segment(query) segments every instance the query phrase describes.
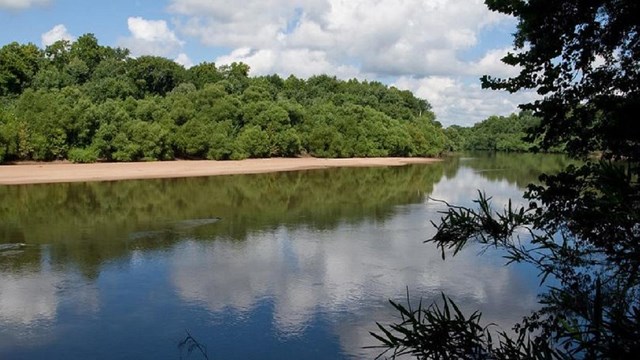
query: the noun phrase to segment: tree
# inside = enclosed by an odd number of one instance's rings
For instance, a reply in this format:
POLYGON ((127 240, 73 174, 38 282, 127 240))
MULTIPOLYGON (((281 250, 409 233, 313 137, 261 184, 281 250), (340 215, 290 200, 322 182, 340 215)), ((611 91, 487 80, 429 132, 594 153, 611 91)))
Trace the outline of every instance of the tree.
POLYGON ((229 86, 229 90, 233 93, 237 94, 242 93, 247 86, 249 82, 248 73, 249 75, 250 68, 247 64, 234 62, 232 64, 220 66, 218 70, 222 74, 223 78, 227 81, 229 86))
POLYGON ((142 56, 138 58, 130 60, 129 71, 129 75, 138 86, 142 95, 150 94, 163 96, 171 91, 171 90, 184 81, 186 74, 185 69, 180 65, 171 60, 165 58, 153 56, 142 56))
POLYGON ((60 70, 69 62, 70 56, 71 42, 67 40, 58 40, 52 44, 45 47, 45 52, 44 50, 45 57, 49 60, 50 64, 60 70))
POLYGON ((75 56, 65 67, 64 70, 69 76, 72 80, 74 84, 81 84, 85 83, 88 78, 90 74, 90 69, 86 63, 75 56))
POLYGON ((203 62, 203 63, 193 66, 187 70, 187 74, 186 76, 189 81, 195 85, 198 89, 202 89, 207 84, 212 84, 217 82, 223 79, 223 74, 219 72, 214 63, 203 62))
POLYGON ((209 159, 220 160, 228 160, 233 153, 232 122, 227 120, 215 124, 212 128, 212 132, 210 138, 210 146, 206 157, 209 159))
POLYGON ((524 106, 543 120, 532 135, 541 136, 545 147, 567 143, 567 149, 575 155, 584 155, 591 151, 604 151, 608 158, 631 157, 637 161, 640 136, 640 128, 635 125, 635 115, 640 108, 639 26, 640 4, 635 0, 560 1, 486 0, 490 9, 515 16, 519 19, 518 31, 515 36, 515 48, 518 52, 509 54, 502 60, 507 64, 523 67, 519 75, 509 79, 496 79, 489 76, 482 77, 483 87, 513 91, 530 88, 535 90, 545 98, 524 106))
POLYGON ((40 67, 43 57, 42 51, 38 47, 33 44, 22 45, 14 42, 0 48, 0 96, 11 95, 9 94, 18 95, 30 85, 33 79, 40 67))
POLYGON ((89 72, 91 73, 105 57, 106 53, 104 47, 100 46, 97 39, 93 34, 89 33, 81 36, 74 42, 70 45, 69 54, 70 58, 76 58, 84 63, 87 67, 89 72))
MULTIPOLYGON (((543 185, 530 185, 526 195, 531 204, 521 208, 513 208, 510 203, 503 211, 494 210, 487 195, 480 194, 477 210, 450 206, 432 239, 427 240, 441 248, 444 257, 448 248, 455 254, 471 241, 505 250, 508 262, 529 262, 540 270, 543 282, 550 276, 558 285, 549 288, 540 297, 541 309, 527 316, 514 328, 519 336, 512 338, 503 332, 492 342, 488 328, 481 326, 476 313, 467 318, 458 311, 442 311, 436 306, 414 309, 395 304, 404 320, 388 327, 380 325, 382 333, 376 335, 383 348, 427 358, 445 358, 456 355, 460 337, 473 346, 460 357, 503 359, 526 358, 560 358, 613 359, 632 358, 640 352, 640 138, 634 119, 640 108, 640 3, 634 0, 486 0, 490 9, 515 16, 518 20, 514 52, 502 59, 505 63, 520 67, 520 74, 510 79, 482 78, 484 87, 511 91, 534 89, 544 98, 521 107, 532 112, 542 120, 529 134, 530 139, 540 139, 542 150, 565 144, 569 153, 585 161, 583 165, 570 167, 557 175, 542 175, 543 185), (587 155, 595 151, 601 154, 600 160, 592 161, 587 155)), ((445 297, 443 306, 452 307, 452 301, 445 297)))
POLYGON ((210 137, 213 131, 212 126, 206 122, 201 118, 195 118, 188 121, 179 128, 176 137, 176 144, 180 156, 191 158, 204 158, 208 151, 210 144, 210 137))
MULTIPOLYGON (((491 116, 469 128, 453 127, 449 128, 446 132, 453 147, 463 147, 457 150, 472 150, 491 151, 514 152, 527 152, 533 149, 536 143, 527 138, 526 132, 540 121, 528 111, 524 111, 517 114, 512 114, 508 117, 500 116, 491 116)), ((559 150, 555 148, 550 150, 559 150)))
POLYGON ((0 164, 4 161, 6 154, 8 153, 10 140, 9 139, 11 136, 9 129, 8 122, 9 115, 3 110, 5 109, 0 108, 0 164))
POLYGON ((236 139, 235 150, 233 156, 237 159, 248 157, 259 158, 268 157, 270 154, 270 142, 267 133, 258 126, 252 125, 244 128, 238 135, 236 139))
POLYGON ((314 76, 307 81, 291 76, 285 80, 277 75, 249 77, 249 65, 239 63, 219 66, 208 62, 186 69, 169 59, 151 56, 130 58, 127 50, 101 46, 93 34, 85 34, 73 42, 60 40, 42 50, 32 44, 12 43, 0 48, 0 103, 6 115, 0 126, 4 160, 49 160, 70 158, 74 161, 164 159, 176 156, 219 159, 310 154, 328 157, 438 155, 444 150, 443 132, 436 122, 428 103, 407 91, 400 91, 378 82, 343 81, 327 75, 314 76))

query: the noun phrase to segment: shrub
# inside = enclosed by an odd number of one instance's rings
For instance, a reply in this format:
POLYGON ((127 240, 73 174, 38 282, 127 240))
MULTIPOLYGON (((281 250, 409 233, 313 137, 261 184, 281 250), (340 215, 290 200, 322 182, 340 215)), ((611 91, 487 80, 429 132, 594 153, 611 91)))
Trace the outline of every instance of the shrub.
POLYGON ((98 150, 91 148, 72 148, 68 153, 68 158, 71 162, 76 163, 95 163, 98 159, 98 150))

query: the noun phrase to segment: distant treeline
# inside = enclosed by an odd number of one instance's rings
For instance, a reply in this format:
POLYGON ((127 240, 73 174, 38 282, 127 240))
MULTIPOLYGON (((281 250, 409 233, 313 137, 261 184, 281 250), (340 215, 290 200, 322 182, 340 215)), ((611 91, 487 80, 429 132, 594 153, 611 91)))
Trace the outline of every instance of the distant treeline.
MULTIPOLYGON (((448 127, 445 131, 447 139, 447 149, 452 152, 474 150, 483 151, 506 152, 529 152, 537 150, 537 141, 528 139, 527 137, 533 128, 539 124, 540 120, 529 112, 521 112, 507 116, 492 116, 478 123, 471 127, 463 127, 455 125, 448 127)), ((562 148, 551 148, 550 152, 563 152, 562 148)))
POLYGON ((249 77, 249 67, 242 63, 220 66, 210 63, 202 63, 187 69, 171 60, 154 56, 130 57, 128 50, 101 46, 92 34, 86 34, 71 42, 61 40, 43 49, 31 44, 11 43, 0 48, 0 161, 68 159, 77 162, 188 159, 230 159, 308 155, 321 157, 436 156, 445 151, 449 142, 441 125, 437 122, 428 102, 404 91, 380 83, 354 80, 344 81, 323 74, 304 80, 291 76, 285 79, 276 75, 249 77))

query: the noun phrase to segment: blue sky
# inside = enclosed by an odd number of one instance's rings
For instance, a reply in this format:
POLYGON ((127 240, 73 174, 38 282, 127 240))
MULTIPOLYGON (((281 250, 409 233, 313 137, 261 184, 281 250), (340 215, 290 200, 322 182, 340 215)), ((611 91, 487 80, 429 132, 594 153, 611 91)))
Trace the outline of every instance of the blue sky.
POLYGON ((353 78, 381 81, 399 88, 410 90, 431 103, 439 121, 446 125, 454 124, 469 125, 494 114, 505 115, 517 110, 517 104, 534 99, 531 93, 509 94, 481 89, 478 78, 484 74, 503 76, 513 75, 516 71, 498 61, 511 46, 511 35, 515 29, 515 21, 508 17, 490 12, 480 0, 247 0, 231 2, 227 0, 127 0, 94 1, 62 0, 0 0, 0 21, 3 25, 0 40, 1 45, 14 41, 34 43, 42 47, 61 38, 72 40, 85 33, 94 33, 103 45, 128 47, 134 56, 155 55, 171 58, 186 66, 209 60, 218 64, 241 61, 251 65, 252 75, 279 74, 284 77, 292 74, 305 78, 315 74, 327 73, 344 79, 353 78))

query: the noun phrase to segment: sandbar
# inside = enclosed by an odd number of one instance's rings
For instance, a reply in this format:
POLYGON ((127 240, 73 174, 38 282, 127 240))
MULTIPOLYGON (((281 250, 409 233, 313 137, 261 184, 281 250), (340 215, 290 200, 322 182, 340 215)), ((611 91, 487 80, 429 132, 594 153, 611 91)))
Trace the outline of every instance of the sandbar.
POLYGON ((251 174, 344 167, 367 167, 402 166, 410 164, 424 164, 440 161, 433 158, 360 158, 326 159, 306 157, 302 158, 282 158, 252 159, 233 161, 183 160, 171 161, 114 163, 74 164, 65 162, 53 163, 38 163, 7 165, 0 165, 0 185, 36 184, 53 183, 107 181, 166 178, 196 177, 241 174, 251 174))

